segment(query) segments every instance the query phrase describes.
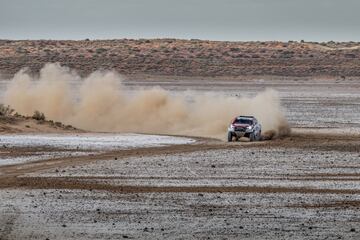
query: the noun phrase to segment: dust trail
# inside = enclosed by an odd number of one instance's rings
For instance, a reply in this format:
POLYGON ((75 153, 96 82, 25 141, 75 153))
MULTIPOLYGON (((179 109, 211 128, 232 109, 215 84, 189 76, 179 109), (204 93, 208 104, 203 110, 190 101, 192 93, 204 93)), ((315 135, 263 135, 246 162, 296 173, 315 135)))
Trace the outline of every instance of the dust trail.
POLYGON ((173 95, 161 88, 155 88, 148 90, 140 90, 130 93, 121 83, 121 76, 114 72, 95 72, 83 79, 69 69, 56 64, 46 64, 38 77, 32 77, 23 70, 18 72, 11 81, 4 95, 4 102, 12 107, 21 114, 32 115, 35 109, 45 113, 46 117, 87 130, 116 132, 134 132, 189 135, 224 138, 227 126, 233 117, 240 114, 256 116, 263 127, 263 132, 267 132, 272 135, 287 134, 290 129, 284 116, 277 92, 273 90, 267 90, 252 98, 244 98, 228 97, 217 94, 206 94, 195 92, 187 92, 180 96, 173 95), (68 82, 75 79, 82 82, 80 89, 73 90, 68 82))

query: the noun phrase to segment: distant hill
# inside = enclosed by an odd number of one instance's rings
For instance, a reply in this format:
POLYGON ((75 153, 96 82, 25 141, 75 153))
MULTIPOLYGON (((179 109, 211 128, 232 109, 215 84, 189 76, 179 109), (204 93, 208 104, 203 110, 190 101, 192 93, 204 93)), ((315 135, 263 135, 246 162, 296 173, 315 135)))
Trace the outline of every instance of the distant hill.
POLYGON ((360 43, 349 42, 345 43, 328 42, 324 43, 296 42, 232 42, 166 39, 142 40, 122 39, 118 40, 85 40, 79 41, 29 40, 14 41, 10 40, 0 40, 0 72, 4 74, 13 74, 23 67, 27 67, 34 72, 38 72, 46 62, 57 62, 75 69, 81 74, 85 75, 99 69, 113 69, 125 75, 131 75, 144 74, 148 75, 218 77, 273 76, 300 77, 334 77, 339 78, 360 76, 360 43))

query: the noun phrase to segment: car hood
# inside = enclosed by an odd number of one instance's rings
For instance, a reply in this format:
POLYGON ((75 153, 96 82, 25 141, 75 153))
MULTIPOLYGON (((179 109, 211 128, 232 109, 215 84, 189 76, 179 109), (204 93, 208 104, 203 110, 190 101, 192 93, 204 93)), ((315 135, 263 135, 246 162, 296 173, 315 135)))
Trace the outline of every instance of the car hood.
POLYGON ((235 123, 233 124, 232 125, 232 126, 237 127, 239 127, 246 128, 250 126, 249 124, 239 124, 235 123))

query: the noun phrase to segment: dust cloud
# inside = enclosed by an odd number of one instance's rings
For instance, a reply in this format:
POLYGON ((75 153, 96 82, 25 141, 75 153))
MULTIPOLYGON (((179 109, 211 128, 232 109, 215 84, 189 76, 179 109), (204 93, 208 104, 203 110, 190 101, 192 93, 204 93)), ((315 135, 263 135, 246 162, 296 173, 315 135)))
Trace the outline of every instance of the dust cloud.
POLYGON ((47 64, 40 72, 39 76, 35 77, 22 70, 15 75, 8 86, 3 99, 4 103, 9 105, 22 115, 32 115, 37 110, 44 113, 47 118, 87 130, 107 132, 130 132, 184 135, 224 138, 228 124, 236 115, 253 115, 257 117, 263 128, 263 133, 273 136, 283 135, 289 133, 289 127, 282 111, 279 97, 276 91, 269 89, 251 98, 228 97, 220 94, 209 94, 189 91, 181 94, 175 94, 158 87, 149 89, 130 91, 122 84, 122 77, 115 72, 108 71, 104 72, 97 71, 84 78, 79 77, 76 73, 65 67, 55 64, 47 64), (79 89, 73 89, 69 81, 82 81, 79 89))

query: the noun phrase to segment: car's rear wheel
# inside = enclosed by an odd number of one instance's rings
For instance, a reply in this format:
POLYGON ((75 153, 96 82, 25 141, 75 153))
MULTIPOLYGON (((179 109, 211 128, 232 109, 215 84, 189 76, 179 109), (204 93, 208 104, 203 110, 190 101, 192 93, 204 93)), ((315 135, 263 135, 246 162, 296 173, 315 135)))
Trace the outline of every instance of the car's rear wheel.
POLYGON ((232 133, 230 132, 228 132, 228 139, 227 137, 228 142, 231 142, 233 137, 232 133))

